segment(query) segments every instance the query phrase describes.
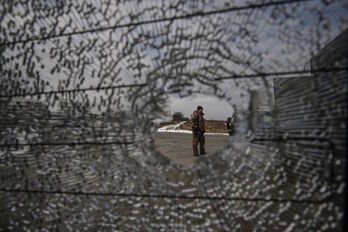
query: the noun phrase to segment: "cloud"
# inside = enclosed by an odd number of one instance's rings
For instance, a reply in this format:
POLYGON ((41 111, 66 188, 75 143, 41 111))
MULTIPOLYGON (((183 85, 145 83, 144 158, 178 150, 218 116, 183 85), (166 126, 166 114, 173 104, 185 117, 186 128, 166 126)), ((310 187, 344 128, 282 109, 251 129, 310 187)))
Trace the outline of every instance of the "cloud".
POLYGON ((224 120, 228 117, 232 115, 233 111, 232 107, 229 103, 222 99, 216 98, 218 97, 199 94, 194 95, 189 97, 180 98, 172 94, 169 99, 170 113, 178 112, 182 112, 185 117, 189 117, 196 108, 199 105, 203 106, 206 120, 207 119, 224 120))

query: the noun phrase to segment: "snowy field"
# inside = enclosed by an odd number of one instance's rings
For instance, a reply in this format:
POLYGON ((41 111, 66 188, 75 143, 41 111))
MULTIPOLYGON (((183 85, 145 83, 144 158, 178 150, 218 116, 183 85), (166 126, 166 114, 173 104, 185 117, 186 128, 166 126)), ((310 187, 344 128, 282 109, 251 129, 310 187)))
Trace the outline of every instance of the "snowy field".
MULTIPOLYGON (((179 129, 180 126, 186 122, 184 121, 173 125, 169 125, 161 127, 157 130, 157 132, 161 132, 176 133, 192 134, 192 131, 188 130, 185 130, 179 129)), ((228 136, 228 134, 226 133, 205 133, 205 135, 221 135, 228 136)))

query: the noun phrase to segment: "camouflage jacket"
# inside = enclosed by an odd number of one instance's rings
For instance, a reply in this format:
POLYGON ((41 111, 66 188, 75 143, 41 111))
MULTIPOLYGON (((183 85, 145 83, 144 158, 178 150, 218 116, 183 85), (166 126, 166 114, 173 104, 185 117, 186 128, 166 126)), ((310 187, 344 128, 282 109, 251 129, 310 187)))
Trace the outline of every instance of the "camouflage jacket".
POLYGON ((201 113, 201 114, 197 111, 196 110, 192 113, 191 118, 191 120, 192 130, 195 131, 205 132, 205 127, 204 116, 203 118, 204 113, 201 113))

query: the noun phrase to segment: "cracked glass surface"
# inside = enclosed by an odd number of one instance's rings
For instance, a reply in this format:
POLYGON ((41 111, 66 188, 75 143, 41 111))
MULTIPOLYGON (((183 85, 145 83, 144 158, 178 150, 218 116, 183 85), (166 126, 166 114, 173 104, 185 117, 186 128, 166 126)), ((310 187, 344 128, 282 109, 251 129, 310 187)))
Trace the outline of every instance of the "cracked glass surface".
MULTIPOLYGON (((88 230, 159 231, 343 231, 346 160, 347 78, 347 1, 214 1, 210 0, 116 1, 5 1, 0 7, 0 90, 0 177, 0 231, 60 230, 65 231, 88 230), (236 114, 236 133, 228 138, 228 145, 215 153, 198 159, 190 166, 183 165, 157 151, 154 139, 158 126, 156 120, 165 116, 169 97, 188 97, 194 94, 213 96, 230 104, 236 114)), ((187 155, 192 157, 192 151, 188 150, 187 155)))

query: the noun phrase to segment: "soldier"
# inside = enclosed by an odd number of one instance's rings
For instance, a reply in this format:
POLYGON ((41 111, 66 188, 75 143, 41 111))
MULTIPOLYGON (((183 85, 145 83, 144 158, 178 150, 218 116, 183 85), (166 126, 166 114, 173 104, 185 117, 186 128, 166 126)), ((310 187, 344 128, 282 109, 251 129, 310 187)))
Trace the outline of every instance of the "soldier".
POLYGON ((202 155, 206 154, 204 147, 205 141, 204 132, 205 134, 205 124, 203 116, 204 115, 202 106, 198 106, 191 116, 191 120, 193 136, 193 148, 194 156, 198 156, 198 142, 200 145, 200 155, 202 155))

